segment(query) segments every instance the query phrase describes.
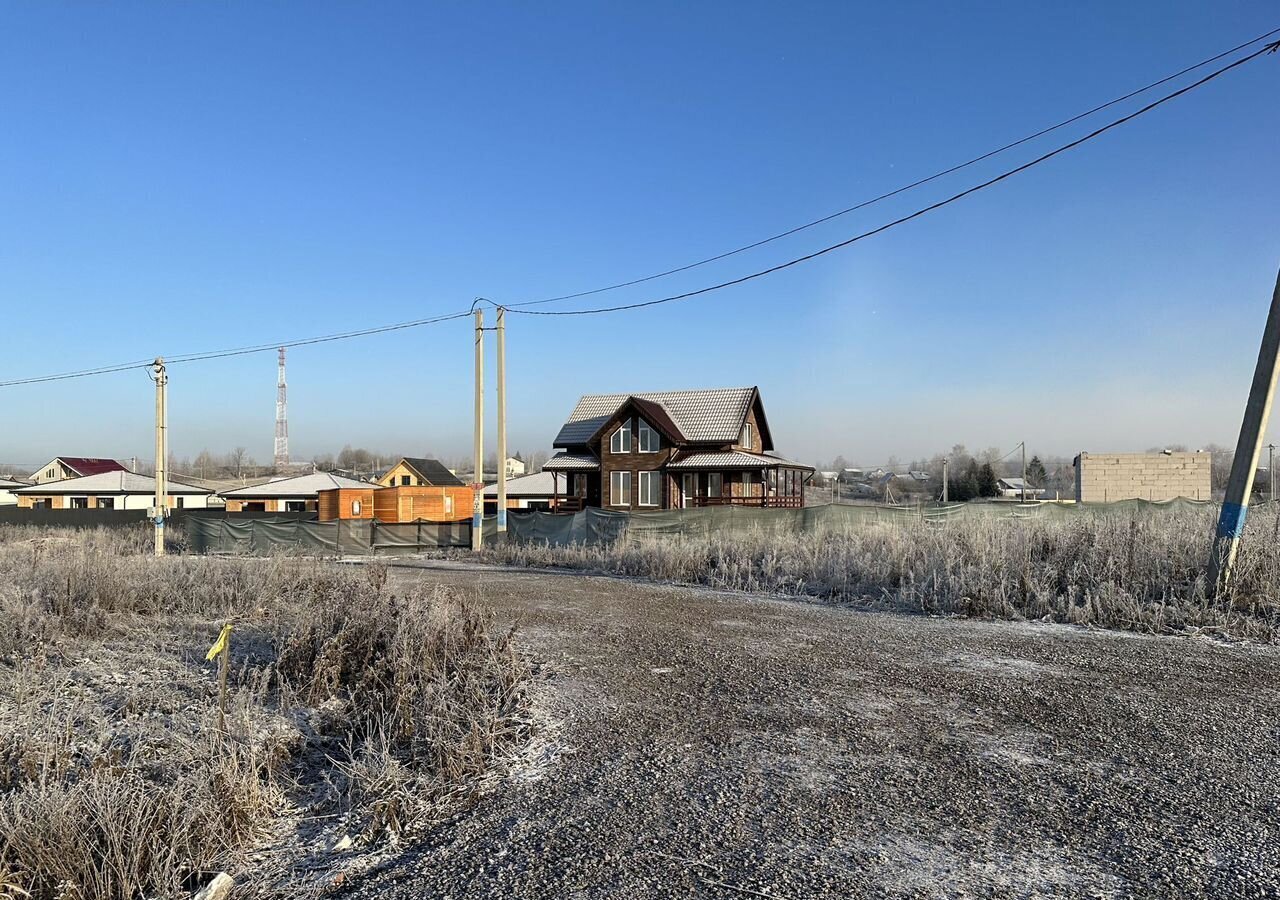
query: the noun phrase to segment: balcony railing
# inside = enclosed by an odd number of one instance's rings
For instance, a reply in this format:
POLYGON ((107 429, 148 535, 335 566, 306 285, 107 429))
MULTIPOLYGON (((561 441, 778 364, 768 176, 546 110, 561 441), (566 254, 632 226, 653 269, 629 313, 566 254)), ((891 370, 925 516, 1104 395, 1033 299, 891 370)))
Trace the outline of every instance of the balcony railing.
POLYGON ((802 496, 752 496, 710 497, 699 496, 686 499, 686 505, 693 507, 735 506, 761 508, 802 508, 804 504, 802 496))

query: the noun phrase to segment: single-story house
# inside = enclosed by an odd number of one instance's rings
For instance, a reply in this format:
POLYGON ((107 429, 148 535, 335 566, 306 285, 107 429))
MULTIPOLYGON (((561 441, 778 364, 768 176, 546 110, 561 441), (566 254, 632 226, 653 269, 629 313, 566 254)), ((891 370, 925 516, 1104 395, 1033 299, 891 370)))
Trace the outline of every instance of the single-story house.
POLYGON ((438 487, 452 487, 465 486, 463 481, 437 460, 425 458, 409 458, 405 457, 380 476, 375 483, 385 487, 425 486, 438 487))
MULTIPOLYGON (((23 508, 83 509, 112 509, 145 510, 154 506, 156 481, 154 477, 126 471, 109 471, 93 475, 22 487, 13 491, 18 498, 18 505, 23 508)), ((169 480, 167 484, 169 509, 206 508, 213 493, 205 489, 169 480)))
POLYGON ((17 495, 13 493, 14 490, 30 486, 29 483, 17 481, 7 478, 0 477, 0 506, 9 506, 16 505, 18 501, 17 495))
MULTIPOLYGON (((555 485, 556 476, 551 472, 540 472, 509 479, 506 484, 507 509, 548 510, 553 508, 556 496, 555 485)), ((484 493, 485 514, 496 514, 498 490, 496 483, 486 486, 484 493)))
POLYGON ((112 472, 127 472, 127 468, 115 459, 86 457, 59 456, 49 461, 30 476, 32 483, 39 484, 112 472))
POLYGON ((1033 487, 1025 483, 1021 477, 1004 477, 998 479, 997 486, 1000 497, 1007 499, 1022 499, 1025 486, 1025 497, 1029 500, 1037 500, 1042 498, 1045 493, 1044 489, 1033 487))
POLYGON ((225 501, 227 512, 255 511, 268 512, 296 512, 317 511, 320 491, 338 488, 369 488, 370 484, 325 472, 317 472, 299 476, 274 479, 255 485, 223 491, 220 495, 225 501))

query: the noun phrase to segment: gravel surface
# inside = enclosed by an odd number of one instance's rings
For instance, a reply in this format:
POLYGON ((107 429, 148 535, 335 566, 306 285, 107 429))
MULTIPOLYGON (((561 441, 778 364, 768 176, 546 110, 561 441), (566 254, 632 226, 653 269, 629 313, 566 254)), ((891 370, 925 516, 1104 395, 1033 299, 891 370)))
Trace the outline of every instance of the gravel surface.
POLYGON ((1280 897, 1280 648, 1083 630, 1057 625, 924 618, 585 576, 427 563, 423 569, 396 568, 392 577, 425 579, 473 589, 501 620, 520 623, 520 642, 542 666, 540 705, 559 723, 545 738, 564 751, 523 778, 508 780, 460 818, 435 829, 422 846, 352 886, 355 894, 377 898, 962 897, 1280 897))

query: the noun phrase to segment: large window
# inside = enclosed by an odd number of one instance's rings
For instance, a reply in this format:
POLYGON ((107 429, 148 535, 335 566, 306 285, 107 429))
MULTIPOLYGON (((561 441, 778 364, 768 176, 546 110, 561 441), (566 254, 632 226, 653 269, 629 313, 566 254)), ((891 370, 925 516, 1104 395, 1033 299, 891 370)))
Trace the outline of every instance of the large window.
POLYGON ((610 451, 615 454, 630 453, 632 449, 632 420, 628 419, 615 431, 611 438, 610 445, 610 451))
POLYGON ((638 474, 639 506, 659 506, 661 495, 661 473, 654 471, 643 471, 638 474))
POLYGON ((642 453, 655 453, 659 451, 660 447, 660 440, 659 433, 641 418, 638 423, 638 450, 642 453))
POLYGON ((718 498, 722 496, 723 486, 723 475, 719 472, 712 472, 707 474, 707 497, 718 498))
POLYGON ((610 474, 610 505, 617 506, 629 506, 631 490, 631 473, 627 471, 615 471, 610 474))
POLYGON ((115 501, 113 497, 98 497, 97 506, 100 509, 115 509, 115 501))
POLYGON ((741 435, 741 444, 744 448, 751 449, 754 447, 754 426, 749 422, 744 424, 741 435))

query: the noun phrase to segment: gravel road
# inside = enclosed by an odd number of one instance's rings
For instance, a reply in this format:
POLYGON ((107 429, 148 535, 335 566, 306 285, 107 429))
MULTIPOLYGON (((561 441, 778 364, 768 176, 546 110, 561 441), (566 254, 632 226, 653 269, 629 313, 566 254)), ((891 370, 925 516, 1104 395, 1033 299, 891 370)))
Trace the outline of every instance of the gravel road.
POLYGON ((1038 624, 932 619, 575 575, 429 563, 422 569, 396 568, 394 579, 418 578, 473 590, 501 621, 519 622, 522 645, 542 664, 539 705, 560 722, 550 738, 565 751, 531 778, 509 780, 392 866, 357 881, 354 893, 377 898, 1110 897, 1280 897, 1280 648, 1224 644, 1205 638, 1148 637, 1038 624))

